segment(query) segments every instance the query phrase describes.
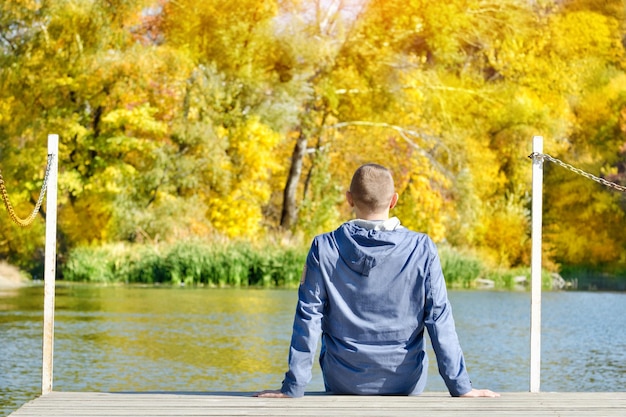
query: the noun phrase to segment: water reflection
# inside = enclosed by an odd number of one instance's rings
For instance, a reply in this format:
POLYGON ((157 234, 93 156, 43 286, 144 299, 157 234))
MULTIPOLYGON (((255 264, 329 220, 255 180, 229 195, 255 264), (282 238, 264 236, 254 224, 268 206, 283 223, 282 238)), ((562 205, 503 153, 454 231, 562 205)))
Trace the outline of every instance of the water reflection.
POLYGON ((40 392, 42 365, 42 308, 43 304, 42 297, 43 292, 38 289, 23 289, 0 292, 0 415, 5 415, 27 400, 32 398, 40 392))
POLYGON ((295 293, 288 291, 167 289, 149 288, 101 288, 81 300, 81 312, 63 311, 57 312, 55 366, 68 364, 67 369, 77 368, 82 371, 62 375, 55 373, 55 390, 65 390, 87 379, 90 389, 97 390, 191 390, 254 389, 271 374, 282 374, 284 362, 278 363, 275 359, 287 352, 286 325, 291 319, 295 293), (93 375, 85 375, 79 364, 90 357, 93 375))
POLYGON ((545 370, 546 376, 541 383, 549 390, 556 390, 565 385, 567 391, 622 391, 626 390, 626 298, 625 293, 600 293, 569 292, 565 293, 548 293, 543 295, 544 305, 542 317, 544 331, 542 351, 542 371, 545 370))
MULTIPOLYGON (((297 295, 293 290, 231 289, 227 290, 81 286, 71 285, 58 287, 56 300, 54 389, 58 391, 254 391, 278 386, 284 375, 293 314, 297 295)), ((542 320, 542 391, 622 391, 626 386, 626 299, 626 294, 570 292, 544 293, 542 320)), ((450 291, 458 330, 472 380, 476 386, 502 391, 527 391, 529 370, 529 293, 450 291)), ((6 414, 40 393, 43 288, 33 287, 0 294, 0 414, 6 414)), ((427 391, 446 391, 432 359, 427 391)), ((318 364, 308 390, 324 390, 318 364)))

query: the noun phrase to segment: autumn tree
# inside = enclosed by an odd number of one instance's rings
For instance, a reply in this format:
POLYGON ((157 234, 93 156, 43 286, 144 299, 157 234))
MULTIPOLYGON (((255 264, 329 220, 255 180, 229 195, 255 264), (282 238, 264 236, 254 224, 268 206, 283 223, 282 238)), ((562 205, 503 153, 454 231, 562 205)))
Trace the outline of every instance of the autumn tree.
MULTIPOLYGON (((155 155, 162 146, 176 93, 177 57, 165 49, 155 49, 141 39, 142 21, 147 3, 143 1, 103 1, 89 2, 57 1, 53 2, 11 2, 3 5, 2 22, 3 53, 0 133, 3 137, 2 159, 4 175, 14 180, 15 187, 30 190, 31 198, 38 181, 43 158, 39 155, 48 133, 58 133, 61 138, 59 148, 59 228, 63 254, 65 245, 96 243, 120 238, 114 223, 128 214, 118 202, 123 195, 134 195, 142 183, 130 179, 139 177, 142 181, 158 159, 155 155), (133 190, 124 192, 130 182, 133 190)), ((154 182, 141 191, 149 195, 155 186, 154 182)), ((13 229, 5 229, 4 233, 21 234, 13 229)), ((166 166, 171 156, 159 161, 166 166)))
MULTIPOLYGON (((29 213, 41 187, 47 133, 60 133, 59 226, 63 255, 68 247, 115 241, 155 242, 196 237, 254 240, 271 233, 309 238, 352 216, 343 196, 351 174, 363 162, 379 162, 392 168, 401 199, 395 212, 404 224, 455 246, 472 249, 493 266, 522 266, 529 262, 530 146, 532 135, 544 135, 546 152, 607 178, 623 181, 625 163, 623 54, 624 10, 620 1, 568 0, 452 0, 444 3, 421 0, 286 0, 264 1, 61 0, 5 2, 0 7, 0 167, 20 213, 29 213)), ((546 169, 546 256, 558 263, 620 263, 626 239, 618 233, 626 208, 624 196, 557 169, 546 169), (610 250, 600 251, 593 241, 604 241, 610 250)), ((44 225, 40 218, 31 229, 20 229, 0 220, 0 255, 34 266, 44 225)))

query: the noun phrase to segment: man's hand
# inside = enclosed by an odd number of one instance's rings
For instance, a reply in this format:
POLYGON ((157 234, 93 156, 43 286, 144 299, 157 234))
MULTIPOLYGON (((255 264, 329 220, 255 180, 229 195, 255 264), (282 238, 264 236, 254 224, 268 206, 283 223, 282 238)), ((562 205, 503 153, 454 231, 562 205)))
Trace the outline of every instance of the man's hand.
POLYGON ((266 390, 255 394, 254 397, 275 398, 293 398, 283 393, 279 390, 266 390))
POLYGON ((461 397, 469 398, 470 397, 498 397, 501 395, 500 394, 487 389, 472 389, 471 391, 465 394, 460 396, 461 397))

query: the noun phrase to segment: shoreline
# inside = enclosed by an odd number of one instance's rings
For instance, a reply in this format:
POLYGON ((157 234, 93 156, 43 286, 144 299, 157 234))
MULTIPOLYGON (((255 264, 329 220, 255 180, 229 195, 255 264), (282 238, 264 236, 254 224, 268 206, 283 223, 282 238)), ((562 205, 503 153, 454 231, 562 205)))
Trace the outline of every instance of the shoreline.
POLYGON ((0 289, 8 289, 21 288, 30 285, 31 281, 27 278, 25 276, 17 267, 10 265, 3 261, 0 261, 0 289))

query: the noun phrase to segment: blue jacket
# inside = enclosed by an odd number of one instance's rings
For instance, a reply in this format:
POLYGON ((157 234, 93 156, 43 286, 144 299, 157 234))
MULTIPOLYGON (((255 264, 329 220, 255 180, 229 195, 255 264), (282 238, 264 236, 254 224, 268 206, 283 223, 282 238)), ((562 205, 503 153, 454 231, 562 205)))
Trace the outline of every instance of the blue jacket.
POLYGON ((299 290, 289 357, 289 368, 280 391, 293 397, 303 396, 306 384, 310 381, 312 366, 320 333, 322 337, 320 360, 326 391, 336 394, 387 395, 418 395, 425 389, 428 360, 424 347, 424 328, 428 331, 436 356, 439 371, 452 397, 468 393, 472 388, 457 335, 436 246, 428 236, 399 226, 392 230, 378 230, 362 227, 355 221, 345 223, 336 230, 316 237, 311 245, 299 290))

